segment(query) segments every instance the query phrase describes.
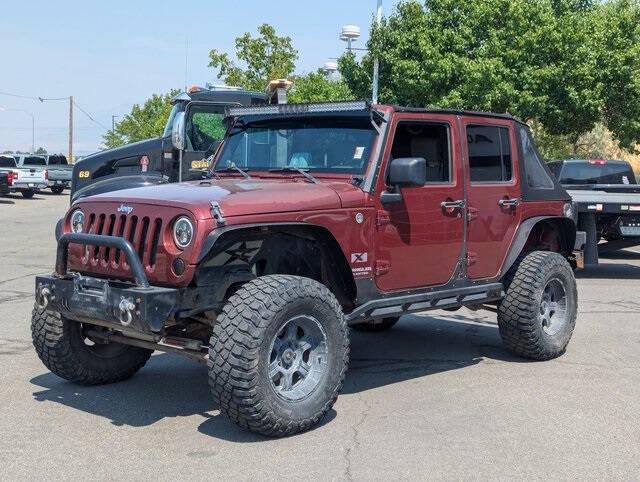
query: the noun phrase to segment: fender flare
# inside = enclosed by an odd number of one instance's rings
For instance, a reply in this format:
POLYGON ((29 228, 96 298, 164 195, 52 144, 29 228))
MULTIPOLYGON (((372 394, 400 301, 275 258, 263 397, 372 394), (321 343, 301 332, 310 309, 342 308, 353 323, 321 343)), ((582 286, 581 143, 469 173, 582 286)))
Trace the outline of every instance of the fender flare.
POLYGON ((286 233, 287 229, 306 231, 314 234, 318 233, 324 236, 324 246, 327 255, 336 254, 327 258, 330 263, 337 269, 333 274, 340 279, 345 296, 351 300, 355 300, 357 293, 356 283, 347 259, 333 233, 325 227, 320 225, 297 221, 285 222, 251 223, 217 227, 204 239, 197 261, 198 265, 215 252, 217 243, 221 240, 224 247, 224 237, 229 233, 253 230, 258 237, 262 234, 266 235, 269 231, 276 232, 280 230, 286 233))
POLYGON ((531 232, 535 226, 541 222, 551 220, 555 223, 559 223, 562 227, 561 233, 563 238, 561 241, 566 251, 572 251, 575 242, 576 234, 576 226, 572 219, 560 216, 536 216, 525 220, 519 225, 504 263, 500 272, 499 278, 504 277, 519 256, 527 241, 531 232))

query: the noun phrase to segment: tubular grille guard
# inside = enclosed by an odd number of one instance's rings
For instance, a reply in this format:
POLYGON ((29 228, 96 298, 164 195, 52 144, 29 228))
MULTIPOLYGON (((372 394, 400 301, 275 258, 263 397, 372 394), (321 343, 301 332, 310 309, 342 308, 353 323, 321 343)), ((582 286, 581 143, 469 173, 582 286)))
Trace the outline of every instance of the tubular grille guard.
POLYGON ((131 243, 123 238, 112 236, 90 234, 74 233, 67 233, 62 235, 58 242, 56 265, 56 274, 60 277, 65 277, 67 272, 68 244, 81 244, 94 246, 101 249, 105 248, 115 248, 119 250, 124 254, 134 276, 137 286, 141 288, 149 288, 149 284, 147 279, 141 262, 131 243))

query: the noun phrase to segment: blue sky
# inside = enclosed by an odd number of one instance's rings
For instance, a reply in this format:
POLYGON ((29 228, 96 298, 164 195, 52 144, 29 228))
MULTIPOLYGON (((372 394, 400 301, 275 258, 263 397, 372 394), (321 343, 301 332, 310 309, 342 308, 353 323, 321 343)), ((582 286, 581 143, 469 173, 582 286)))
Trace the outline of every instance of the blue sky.
MULTIPOLYGON (((111 126, 111 115, 127 114, 133 104, 142 102, 153 93, 163 93, 174 87, 183 88, 185 81, 185 42, 188 37, 188 85, 217 81, 215 72, 207 67, 210 48, 234 53, 234 38, 247 31, 255 33, 258 25, 265 22, 272 24, 280 35, 290 35, 299 52, 298 73, 315 70, 331 57, 339 57, 346 45, 337 38, 344 24, 360 25, 363 35, 356 45, 364 47, 375 8, 376 0, 279 1, 281 2, 213 0, 172 2, 154 1, 111 1, 107 2, 27 0, 4 2, 0 19, 2 38, 0 45, 0 91, 27 96, 55 97, 74 96, 74 101, 104 126, 111 126)), ((36 121, 36 147, 43 146, 51 152, 66 152, 68 131, 68 102, 62 101, 44 103, 0 95, 0 108, 25 110, 34 114, 36 121)), ((31 117, 21 112, 0 110, 0 150, 29 149, 31 144, 31 117)), ((76 109, 74 113, 74 149, 79 154, 98 149, 105 129, 76 109)), ((383 0, 384 14, 389 14, 398 0, 383 0)))

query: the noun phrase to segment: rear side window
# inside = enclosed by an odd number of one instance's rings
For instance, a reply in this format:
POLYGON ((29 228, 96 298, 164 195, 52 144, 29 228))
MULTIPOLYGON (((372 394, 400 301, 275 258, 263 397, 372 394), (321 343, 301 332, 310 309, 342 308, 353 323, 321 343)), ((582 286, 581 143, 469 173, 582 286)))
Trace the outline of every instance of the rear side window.
POLYGON ((505 127, 469 125, 466 129, 470 171, 470 178, 472 182, 505 182, 512 180, 512 161, 509 129, 505 127))
POLYGON ((520 134, 521 150, 523 158, 524 169, 526 176, 528 186, 533 189, 554 189, 554 183, 544 167, 542 158, 539 155, 534 142, 527 128, 520 126, 520 134))

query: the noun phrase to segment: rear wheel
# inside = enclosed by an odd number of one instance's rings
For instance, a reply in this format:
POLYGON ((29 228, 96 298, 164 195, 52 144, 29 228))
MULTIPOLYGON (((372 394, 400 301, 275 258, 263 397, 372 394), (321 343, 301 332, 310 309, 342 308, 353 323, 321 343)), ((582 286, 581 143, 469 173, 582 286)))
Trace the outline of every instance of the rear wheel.
POLYGON ((121 381, 129 378, 145 365, 153 351, 146 349, 111 342, 107 343, 96 343, 86 336, 86 330, 81 323, 66 319, 58 313, 42 310, 36 306, 33 310, 31 326, 33 344, 39 357, 46 367, 61 378, 84 385, 106 384, 121 381))
POLYGON ((30 189, 26 190, 23 190, 22 192, 22 196, 27 199, 29 199, 33 197, 35 193, 35 191, 30 189))
POLYGON ((341 308, 333 294, 323 285, 311 279, 285 275, 270 275, 258 278, 244 285, 232 296, 224 307, 211 337, 208 366, 210 384, 213 396, 223 413, 236 423, 255 432, 271 436, 284 436, 305 431, 320 421, 332 407, 342 386, 348 365, 349 345, 348 329, 341 308))
POLYGON ((60 186, 52 186, 51 189, 52 193, 56 194, 60 194, 64 191, 64 187, 60 186))
POLYGON ((546 360, 554 358, 562 354, 570 340, 575 326, 577 310, 577 292, 575 279, 571 267, 565 258, 557 253, 542 251, 535 251, 520 256, 507 275, 505 281, 506 295, 498 309, 498 324, 503 343, 508 350, 518 355, 535 360, 546 360))
POLYGON ((400 317, 385 317, 387 318, 378 319, 363 323, 360 323, 352 326, 353 330, 364 332, 379 332, 388 330, 392 328, 398 321, 400 317))

